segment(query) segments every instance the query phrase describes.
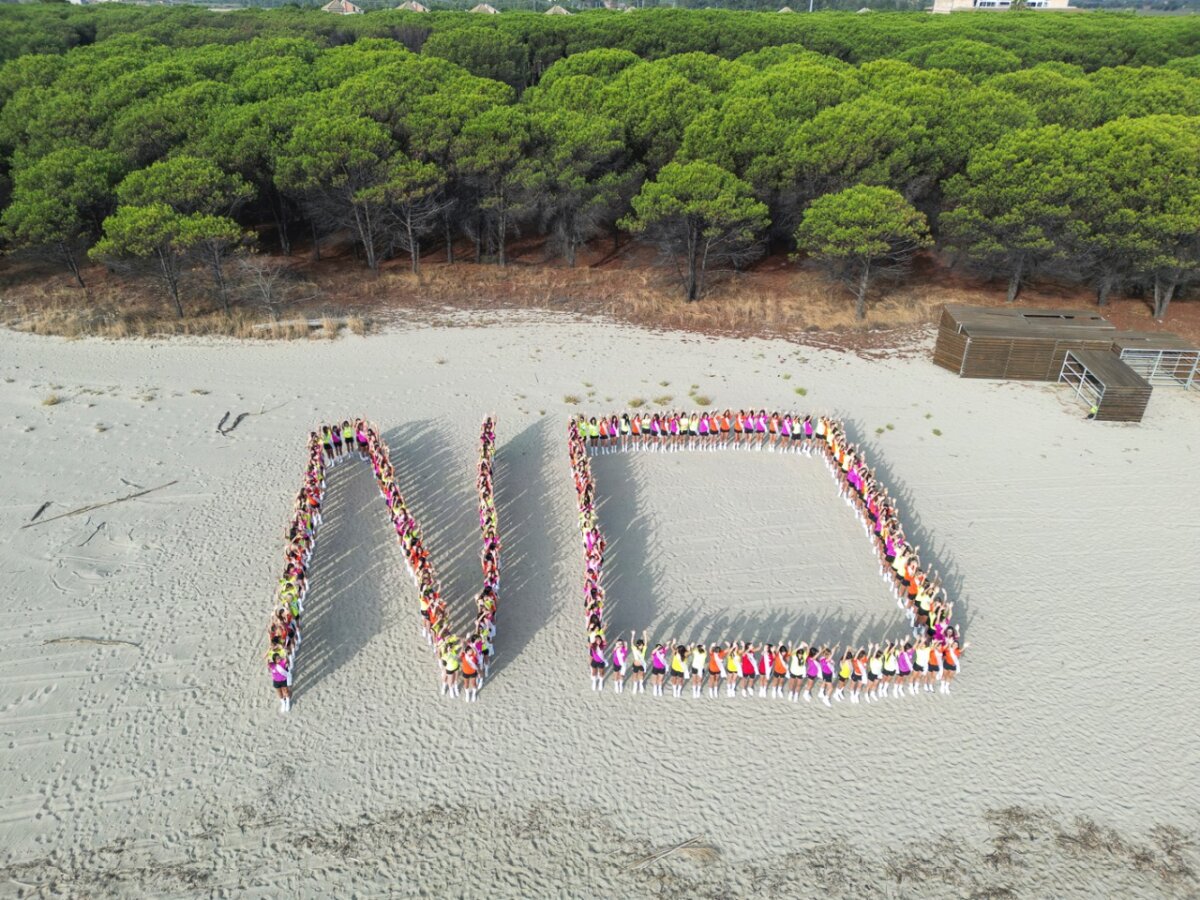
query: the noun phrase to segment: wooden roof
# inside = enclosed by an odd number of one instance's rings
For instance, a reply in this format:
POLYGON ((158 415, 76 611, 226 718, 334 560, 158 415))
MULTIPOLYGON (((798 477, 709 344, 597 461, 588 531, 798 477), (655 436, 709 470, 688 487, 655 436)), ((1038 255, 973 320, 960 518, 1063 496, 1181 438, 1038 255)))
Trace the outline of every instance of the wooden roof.
POLYGON ((1111 352, 1103 350, 1079 350, 1071 349, 1068 354, 1086 367, 1090 374, 1099 380, 1107 388, 1144 388, 1148 393, 1151 389, 1149 383, 1111 352))
POLYGON ((1165 350, 1200 351, 1196 344, 1190 342, 1174 334, 1162 332, 1141 332, 1123 331, 1113 334, 1113 345, 1118 352, 1125 349, 1151 350, 1149 351, 1165 350))
POLYGON ((1076 309, 1031 308, 1011 307, 984 307, 947 304, 944 310, 963 328, 975 325, 985 325, 1010 328, 1014 333, 1044 328, 1094 328, 1112 331, 1116 328, 1106 319, 1097 313, 1076 309))

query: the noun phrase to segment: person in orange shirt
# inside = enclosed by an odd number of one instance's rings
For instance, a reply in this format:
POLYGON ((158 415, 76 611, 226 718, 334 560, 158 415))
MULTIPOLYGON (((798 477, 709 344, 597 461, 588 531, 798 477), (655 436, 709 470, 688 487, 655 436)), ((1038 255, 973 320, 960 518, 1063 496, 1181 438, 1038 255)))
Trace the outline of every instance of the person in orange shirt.
POLYGON ((942 653, 941 648, 938 643, 933 643, 930 647, 928 670, 924 678, 926 692, 933 692, 933 681, 941 679, 941 671, 942 653))
POLYGON ((790 654, 787 646, 781 643, 774 655, 770 679, 771 694, 774 698, 782 699, 784 686, 788 673, 790 654))
POLYGON ((724 645, 719 646, 715 644, 709 649, 707 667, 708 674, 707 679, 708 695, 712 698, 717 698, 720 683, 728 650, 724 645))
POLYGON ((474 702, 476 698, 479 667, 480 663, 473 643, 468 642, 464 647, 460 655, 462 685, 466 702, 474 702))
POLYGON ((942 655, 942 663, 943 675, 940 687, 941 693, 948 694, 950 690, 950 685, 958 672, 960 656, 969 646, 969 641, 959 646, 952 628, 950 629, 943 644, 942 655))

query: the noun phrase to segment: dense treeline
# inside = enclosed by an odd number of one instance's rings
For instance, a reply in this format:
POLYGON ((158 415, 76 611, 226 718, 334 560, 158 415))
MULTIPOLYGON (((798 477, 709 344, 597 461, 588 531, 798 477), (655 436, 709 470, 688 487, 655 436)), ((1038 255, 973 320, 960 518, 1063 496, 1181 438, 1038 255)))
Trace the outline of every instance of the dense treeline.
POLYGON ((572 265, 580 245, 604 234, 639 233, 674 257, 689 300, 703 293, 705 272, 718 264, 743 265, 769 245, 821 260, 852 286, 861 313, 871 281, 935 242, 961 262, 1007 277, 1012 298, 1030 276, 1049 271, 1088 283, 1102 304, 1117 289, 1145 290, 1160 317, 1200 264, 1200 31, 1190 20, 1044 14, 960 16, 782 16, 721 12, 644 11, 559 17, 374 14, 349 18, 287 10, 214 15, 199 11, 38 7, 0 14, 0 53, 9 57, 0 80, 0 231, 10 250, 51 254, 83 284, 87 257, 157 279, 181 315, 183 275, 205 271, 215 296, 228 303, 225 270, 230 255, 256 244, 291 250, 293 240, 350 233, 368 267, 402 253, 418 268, 421 251, 470 237, 476 259, 503 263, 517 234, 544 234, 549 251, 572 265))

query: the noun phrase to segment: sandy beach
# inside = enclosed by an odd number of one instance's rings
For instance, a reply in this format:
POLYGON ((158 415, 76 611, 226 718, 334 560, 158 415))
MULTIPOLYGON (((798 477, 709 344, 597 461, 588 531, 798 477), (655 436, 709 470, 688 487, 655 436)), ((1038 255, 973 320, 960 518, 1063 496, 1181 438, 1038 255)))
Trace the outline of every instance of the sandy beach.
MULTIPOLYGON (((872 360, 780 341, 718 339, 512 314, 484 327, 398 325, 378 335, 326 341, 67 341, 0 331, 0 444, 5 462, 0 509, 0 896, 30 896, 955 897, 1197 896, 1200 891, 1200 711, 1187 673, 1200 619, 1200 394, 1157 388, 1140 426, 1095 423, 1054 386, 959 380, 919 353, 872 360), (909 534, 945 575, 969 649, 954 692, 854 706, 639 696, 589 691, 578 596, 582 562, 564 431, 569 414, 623 410, 634 397, 685 406, 692 390, 716 404, 830 413, 844 420, 901 506, 909 534), (319 422, 363 413, 379 424, 455 610, 466 610, 480 579, 473 471, 481 418, 498 415, 497 501, 505 550, 497 665, 474 705, 439 698, 434 660, 419 634, 415 600, 368 469, 359 464, 334 469, 313 571, 293 711, 281 717, 265 674, 265 627, 309 430, 319 422), (143 497, 48 522, 53 516, 169 483, 143 497), (215 430, 224 413, 252 413, 226 436, 215 430)), ((823 468, 806 458, 760 453, 598 456, 593 462, 609 541, 610 629, 703 638, 820 634, 831 641, 904 634, 903 618, 878 577, 866 540, 823 468)))

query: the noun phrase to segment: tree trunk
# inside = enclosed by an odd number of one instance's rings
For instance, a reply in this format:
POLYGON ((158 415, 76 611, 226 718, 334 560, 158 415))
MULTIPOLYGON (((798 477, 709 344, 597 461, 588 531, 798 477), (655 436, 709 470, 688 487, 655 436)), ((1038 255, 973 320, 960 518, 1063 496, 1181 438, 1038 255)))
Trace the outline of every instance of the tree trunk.
POLYGON ((321 258, 320 255, 319 239, 314 221, 310 221, 310 229, 313 242, 313 260, 319 262, 321 258))
POLYGON ((228 315, 230 311, 227 286, 223 270, 223 255, 220 250, 214 248, 211 252, 210 263, 214 286, 222 305, 224 312, 228 315))
POLYGON ((356 204, 353 210, 360 242, 363 247, 369 269, 374 272, 378 270, 378 260, 374 243, 374 230, 370 214, 370 206, 366 205, 360 209, 356 204))
POLYGON ((443 215, 444 231, 445 235, 447 258, 447 264, 454 264, 454 255, 452 225, 448 209, 443 215))
POLYGON ((1097 306, 1104 307, 1108 305, 1109 298, 1115 279, 1112 275, 1104 275, 1101 279, 1097 287, 1097 306))
POLYGON ((411 269, 414 274, 419 276, 420 272, 420 254, 419 241, 414 234, 412 223, 412 219, 411 214, 405 217, 405 226, 411 262, 411 269))
POLYGON ((157 254, 163 279, 180 319, 184 318, 184 312, 181 302, 179 287, 179 276, 175 270, 173 262, 165 251, 159 250, 157 254))
POLYGON ((690 226, 687 241, 687 272, 685 284, 687 302, 695 301, 698 297, 697 282, 699 248, 698 243, 698 229, 690 226))
POLYGON ((287 214, 286 201, 276 190, 271 189, 268 203, 276 228, 281 250, 285 256, 291 256, 291 243, 288 231, 289 218, 287 214))
POLYGON ((86 290, 86 285, 82 277, 80 268, 75 254, 69 245, 63 243, 59 245, 65 262, 77 283, 79 287, 86 290))
POLYGON ((508 217, 506 210, 502 207, 499 213, 497 224, 497 258, 499 266, 505 268, 507 263, 506 250, 507 224, 508 217))
POLYGON ((1015 302, 1019 294, 1021 288, 1024 265, 1024 260, 1022 259, 1016 262, 1015 266, 1010 275, 1007 291, 1006 302, 1011 303, 1015 302))
POLYGON ((1170 304, 1177 286, 1178 281, 1177 277, 1173 275, 1167 278, 1156 274, 1154 282, 1154 317, 1156 321, 1162 321, 1165 317, 1168 308, 1170 304))
POLYGON ((870 261, 865 261, 854 292, 856 301, 856 317, 859 322, 864 321, 866 317, 866 301, 870 275, 870 261))

